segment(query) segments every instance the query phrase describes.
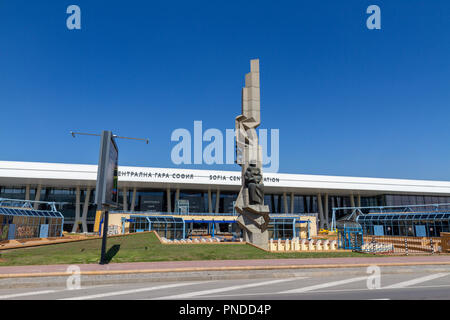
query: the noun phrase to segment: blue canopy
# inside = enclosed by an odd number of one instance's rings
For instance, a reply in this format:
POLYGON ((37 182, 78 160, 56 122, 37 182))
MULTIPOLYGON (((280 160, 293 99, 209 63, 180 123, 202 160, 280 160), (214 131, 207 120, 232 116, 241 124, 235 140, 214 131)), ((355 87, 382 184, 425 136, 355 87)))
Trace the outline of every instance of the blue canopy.
POLYGON ((63 218, 63 216, 60 212, 56 211, 45 211, 41 210, 23 209, 16 208, 0 207, 0 215, 18 216, 37 217, 44 217, 59 218, 63 218))

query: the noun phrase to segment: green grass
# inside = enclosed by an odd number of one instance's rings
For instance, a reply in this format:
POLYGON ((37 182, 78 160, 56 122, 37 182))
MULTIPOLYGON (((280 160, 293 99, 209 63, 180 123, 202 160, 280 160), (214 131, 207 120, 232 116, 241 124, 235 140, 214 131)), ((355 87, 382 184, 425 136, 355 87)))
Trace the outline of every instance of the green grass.
MULTIPOLYGON (((193 244, 179 245, 162 245, 153 233, 144 233, 118 237, 108 238, 108 252, 111 263, 130 262, 169 261, 204 260, 268 259, 281 258, 305 258, 354 257, 369 256, 360 253, 348 252, 325 252, 271 253, 265 252, 250 245, 239 244, 233 245, 216 244, 198 245, 193 244)), ((0 266, 26 265, 74 264, 99 263, 101 239, 94 239, 77 242, 73 242, 35 247, 8 250, 0 251, 0 266)))

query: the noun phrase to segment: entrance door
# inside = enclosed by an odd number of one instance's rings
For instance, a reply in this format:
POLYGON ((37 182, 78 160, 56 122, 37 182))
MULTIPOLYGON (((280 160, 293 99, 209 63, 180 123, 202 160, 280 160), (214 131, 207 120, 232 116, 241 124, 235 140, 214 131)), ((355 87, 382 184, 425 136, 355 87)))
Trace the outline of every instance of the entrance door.
POLYGON ((415 225, 415 229, 416 237, 426 237, 426 229, 425 225, 415 225))

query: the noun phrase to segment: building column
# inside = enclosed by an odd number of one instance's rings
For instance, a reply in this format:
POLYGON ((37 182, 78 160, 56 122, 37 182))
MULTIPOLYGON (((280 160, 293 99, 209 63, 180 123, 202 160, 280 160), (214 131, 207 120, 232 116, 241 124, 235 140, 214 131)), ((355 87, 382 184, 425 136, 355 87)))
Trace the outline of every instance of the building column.
POLYGON ((290 207, 290 211, 292 214, 295 213, 294 202, 295 204, 294 200, 295 196, 293 192, 291 192, 290 207))
POLYGON ((134 212, 135 208, 136 194, 137 189, 135 186, 133 189, 132 200, 130 210, 132 212, 134 212))
MULTIPOLYGON (((38 185, 37 190, 36 188, 35 201, 40 201, 40 196, 42 187, 40 186, 42 185, 38 185)), ((33 207, 36 211, 38 209, 39 205, 38 203, 34 203, 33 207)))
POLYGON ((172 212, 171 201, 171 191, 169 187, 167 187, 166 190, 167 206, 167 212, 170 213, 172 212))
POLYGON ((122 191, 123 195, 123 211, 128 211, 127 194, 128 191, 126 187, 124 187, 122 191))
POLYGON ((329 230, 329 204, 328 206, 329 200, 328 194, 325 194, 324 199, 324 207, 325 221, 327 230, 329 230))
POLYGON ((25 200, 30 200, 30 185, 26 185, 25 200))
POLYGON ((90 196, 91 192, 91 187, 88 187, 86 190, 85 198, 83 208, 81 219, 82 225, 82 231, 83 233, 88 232, 87 225, 87 217, 88 213, 90 196))
POLYGON ((175 200, 175 208, 179 210, 178 205, 179 198, 180 194, 180 189, 178 188, 176 189, 175 200))
POLYGON ((287 195, 285 191, 283 194, 283 199, 284 213, 287 214, 289 212, 288 209, 287 195))
POLYGON ((350 205, 351 207, 355 207, 354 195, 352 194, 350 194, 350 205))
POLYGON ((216 196, 215 211, 217 213, 219 213, 219 211, 220 205, 219 207, 220 201, 220 189, 217 189, 216 196))
POLYGON ((361 198, 360 194, 358 194, 357 199, 357 206, 360 207, 361 207, 361 198))
POLYGON ((208 189, 208 212, 210 213, 214 212, 212 210, 212 194, 210 189, 208 189))
POLYGON ((76 193, 75 212, 75 218, 72 230, 72 233, 76 233, 77 231, 78 222, 80 221, 80 188, 78 185, 76 188, 76 193))
POLYGON ((322 203, 321 194, 318 194, 317 196, 317 200, 319 213, 319 217, 320 221, 319 227, 321 230, 324 226, 324 221, 323 210, 322 203))

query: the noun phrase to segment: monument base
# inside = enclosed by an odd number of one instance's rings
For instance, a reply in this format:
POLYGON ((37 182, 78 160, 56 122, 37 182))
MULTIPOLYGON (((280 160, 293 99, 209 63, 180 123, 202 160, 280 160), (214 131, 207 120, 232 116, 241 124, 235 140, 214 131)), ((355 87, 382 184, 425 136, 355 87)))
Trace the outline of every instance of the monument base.
POLYGON ((237 222, 243 232, 243 237, 244 241, 248 242, 263 249, 268 250, 269 246, 268 241, 269 243, 268 233, 267 229, 269 221, 268 216, 266 220, 264 216, 249 213, 243 213, 237 218, 237 222))
POLYGON ((267 230, 263 232, 259 231, 260 232, 250 232, 244 229, 242 229, 243 233, 243 240, 254 245, 262 249, 267 250, 269 249, 269 241, 268 232, 267 230))

